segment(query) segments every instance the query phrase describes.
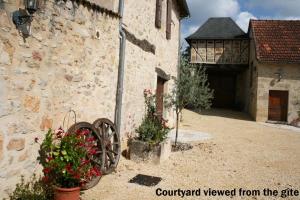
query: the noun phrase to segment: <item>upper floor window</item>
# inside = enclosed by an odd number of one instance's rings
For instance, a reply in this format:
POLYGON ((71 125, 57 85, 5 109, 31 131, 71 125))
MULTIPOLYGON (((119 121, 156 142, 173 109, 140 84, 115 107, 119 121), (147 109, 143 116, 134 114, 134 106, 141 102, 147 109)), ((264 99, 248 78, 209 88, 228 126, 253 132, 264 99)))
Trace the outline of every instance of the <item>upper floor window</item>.
POLYGON ((162 10, 162 0, 156 0, 156 12, 155 21, 155 25, 157 28, 161 28, 162 10))
MULTIPOLYGON (((166 0, 167 7, 166 12, 166 37, 168 40, 171 39, 171 35, 172 17, 172 0, 166 0)), ((156 5, 155 22, 155 26, 160 29, 162 27, 162 23, 163 3, 164 0, 156 0, 156 5)))
POLYGON ((172 0, 167 0, 167 12, 166 27, 166 37, 168 40, 171 39, 171 34, 172 18, 172 0))

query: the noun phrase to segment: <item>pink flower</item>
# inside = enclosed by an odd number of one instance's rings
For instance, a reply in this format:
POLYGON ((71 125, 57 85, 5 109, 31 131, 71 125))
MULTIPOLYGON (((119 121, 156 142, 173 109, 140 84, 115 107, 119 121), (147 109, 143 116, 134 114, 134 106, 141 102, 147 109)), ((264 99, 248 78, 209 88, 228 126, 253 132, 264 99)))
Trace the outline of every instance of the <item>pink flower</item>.
POLYGON ((144 92, 144 96, 151 96, 152 95, 152 91, 149 89, 145 89, 144 92))

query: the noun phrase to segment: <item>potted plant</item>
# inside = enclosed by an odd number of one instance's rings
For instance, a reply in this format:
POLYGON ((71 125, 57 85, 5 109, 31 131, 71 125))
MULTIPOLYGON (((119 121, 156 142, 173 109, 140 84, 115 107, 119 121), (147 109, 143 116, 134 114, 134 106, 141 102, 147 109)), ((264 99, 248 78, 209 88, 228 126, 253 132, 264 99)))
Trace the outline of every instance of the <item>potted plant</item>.
MULTIPOLYGON (((151 160, 155 162, 159 162, 164 152, 170 152, 171 147, 170 142, 167 142, 166 139, 168 134, 171 129, 168 127, 167 123, 168 121, 158 116, 156 112, 156 105, 155 101, 156 97, 149 89, 144 90, 145 106, 145 115, 141 124, 136 130, 138 134, 137 137, 133 138, 129 140, 129 153, 130 159, 137 161, 144 160, 142 161, 151 160)), ((168 157, 168 155, 165 156, 168 157)))
POLYGON ((101 176, 100 169, 92 165, 89 159, 92 155, 96 154, 96 145, 95 138, 90 134, 90 130, 86 129, 81 129, 74 133, 66 133, 61 127, 55 131, 49 130, 40 147, 40 163, 43 165, 44 181, 54 185, 54 200, 79 200, 80 194, 80 188, 90 180, 96 176, 101 176))

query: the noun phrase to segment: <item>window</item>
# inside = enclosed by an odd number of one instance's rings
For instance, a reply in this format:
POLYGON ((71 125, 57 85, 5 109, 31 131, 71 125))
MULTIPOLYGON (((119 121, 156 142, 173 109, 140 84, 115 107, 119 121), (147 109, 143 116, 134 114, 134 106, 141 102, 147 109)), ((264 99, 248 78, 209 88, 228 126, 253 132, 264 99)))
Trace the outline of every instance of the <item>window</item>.
POLYGON ((172 0, 167 0, 167 13, 166 28, 166 37, 169 41, 171 38, 171 33, 172 17, 172 0))
POLYGON ((155 24, 156 28, 161 28, 161 24, 162 12, 162 0, 156 0, 156 9, 155 24))

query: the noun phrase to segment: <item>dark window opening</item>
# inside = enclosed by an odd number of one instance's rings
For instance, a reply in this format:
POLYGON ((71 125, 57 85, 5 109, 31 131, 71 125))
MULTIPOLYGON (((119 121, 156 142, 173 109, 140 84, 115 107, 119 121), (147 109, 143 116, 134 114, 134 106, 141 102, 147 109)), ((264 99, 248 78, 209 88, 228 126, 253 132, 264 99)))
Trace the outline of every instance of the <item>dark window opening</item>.
POLYGON ((162 0, 156 0, 156 9, 155 24, 156 28, 161 28, 161 24, 162 12, 162 0))
POLYGON ((171 38, 171 33, 172 17, 172 0, 167 0, 167 15, 166 30, 166 37, 169 41, 171 38))

